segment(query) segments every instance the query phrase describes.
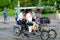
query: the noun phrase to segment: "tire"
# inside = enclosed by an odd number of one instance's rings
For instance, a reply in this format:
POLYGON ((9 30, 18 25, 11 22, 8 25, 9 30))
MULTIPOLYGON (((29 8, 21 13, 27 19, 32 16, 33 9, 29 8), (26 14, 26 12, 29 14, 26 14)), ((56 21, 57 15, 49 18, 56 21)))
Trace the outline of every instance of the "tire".
POLYGON ((44 40, 48 40, 49 36, 49 35, 48 31, 45 31, 45 30, 41 32, 41 39, 44 40))
POLYGON ((55 30, 51 29, 53 30, 49 30, 49 38, 53 39, 56 38, 57 34, 55 30))
POLYGON ((21 32, 19 27, 15 27, 13 31, 14 31, 14 35, 16 36, 20 36, 21 32))
POLYGON ((34 33, 38 36, 40 36, 41 32, 39 31, 38 31, 34 33))

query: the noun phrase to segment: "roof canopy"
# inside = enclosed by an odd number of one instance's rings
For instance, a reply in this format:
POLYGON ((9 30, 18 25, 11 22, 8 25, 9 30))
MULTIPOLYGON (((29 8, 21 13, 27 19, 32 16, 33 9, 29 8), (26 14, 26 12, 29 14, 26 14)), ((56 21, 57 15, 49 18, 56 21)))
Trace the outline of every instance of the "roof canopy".
MULTIPOLYGON (((26 7, 20 7, 20 1, 18 0, 18 4, 17 7, 13 8, 16 9, 35 9, 33 8, 37 9, 35 8, 39 9, 48 8, 54 8, 54 6, 38 6, 26 7)), ((39 0, 39 4, 38 5, 40 4, 41 0, 39 0)))
POLYGON ((35 8, 39 9, 48 8, 54 8, 54 6, 34 6, 32 7, 16 7, 13 9, 35 9, 33 8, 37 9, 35 8))

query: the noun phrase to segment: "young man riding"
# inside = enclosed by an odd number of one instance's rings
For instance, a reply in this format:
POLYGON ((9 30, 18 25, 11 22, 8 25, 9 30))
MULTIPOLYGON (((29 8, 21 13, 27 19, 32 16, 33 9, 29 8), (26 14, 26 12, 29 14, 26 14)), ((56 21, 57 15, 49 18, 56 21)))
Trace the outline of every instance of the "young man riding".
POLYGON ((18 15, 17 24, 20 25, 21 25, 21 34, 22 32, 25 36, 29 36, 22 31, 26 28, 24 28, 25 24, 25 20, 24 22, 25 16, 24 17, 25 12, 24 9, 22 9, 20 14, 18 15))

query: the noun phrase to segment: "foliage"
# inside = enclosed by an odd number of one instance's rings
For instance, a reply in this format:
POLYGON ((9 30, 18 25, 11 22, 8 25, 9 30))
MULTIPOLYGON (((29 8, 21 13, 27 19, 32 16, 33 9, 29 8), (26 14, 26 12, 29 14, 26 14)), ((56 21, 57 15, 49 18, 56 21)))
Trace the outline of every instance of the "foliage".
POLYGON ((43 9, 42 12, 43 14, 47 14, 47 13, 51 14, 57 12, 55 10, 47 9, 43 9))
POLYGON ((48 13, 52 14, 50 13, 56 13, 56 11, 54 10, 48 10, 48 13))
POLYGON ((57 11, 60 13, 60 10, 57 11))
POLYGON ((18 2, 17 0, 13 0, 10 5, 10 8, 15 8, 13 7, 17 6, 18 2))
MULTIPOLYGON (((6 7, 11 8, 15 8, 13 7, 17 6, 18 2, 18 0, 0 0, 0 9, 6 6, 6 7)), ((56 1, 56 7, 59 11, 60 7, 60 0, 42 0, 41 1, 40 5, 43 6, 54 6, 55 1, 56 1)), ((20 0, 20 6, 37 6, 39 2, 39 0, 20 0)))
POLYGON ((46 8, 45 10, 44 8, 42 11, 43 14, 46 14, 47 12, 46 8))
POLYGON ((13 9, 8 9, 8 16, 15 16, 15 10, 13 9))
POLYGON ((25 1, 20 0, 21 6, 37 6, 38 2, 38 0, 23 0, 25 1))
POLYGON ((10 3, 9 0, 0 0, 0 6, 4 7, 7 6, 5 7, 9 6, 10 3))

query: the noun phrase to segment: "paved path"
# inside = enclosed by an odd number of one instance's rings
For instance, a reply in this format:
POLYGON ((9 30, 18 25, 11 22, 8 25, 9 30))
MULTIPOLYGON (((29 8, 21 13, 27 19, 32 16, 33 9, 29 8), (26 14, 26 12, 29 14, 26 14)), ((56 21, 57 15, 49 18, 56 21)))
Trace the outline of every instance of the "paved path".
MULTIPOLYGON (((21 37, 17 37, 13 35, 13 27, 15 24, 15 22, 14 17, 9 17, 8 21, 9 19, 8 24, 4 24, 3 21, 3 17, 0 17, 1 18, 0 21, 0 40, 41 40, 40 37, 39 37, 32 35, 34 37, 30 38, 29 38, 23 35, 21 37)), ((55 20, 51 20, 51 24, 48 24, 51 28, 52 26, 56 28, 55 31, 56 29, 57 35, 57 36, 55 40, 60 40, 60 21, 55 20)))

